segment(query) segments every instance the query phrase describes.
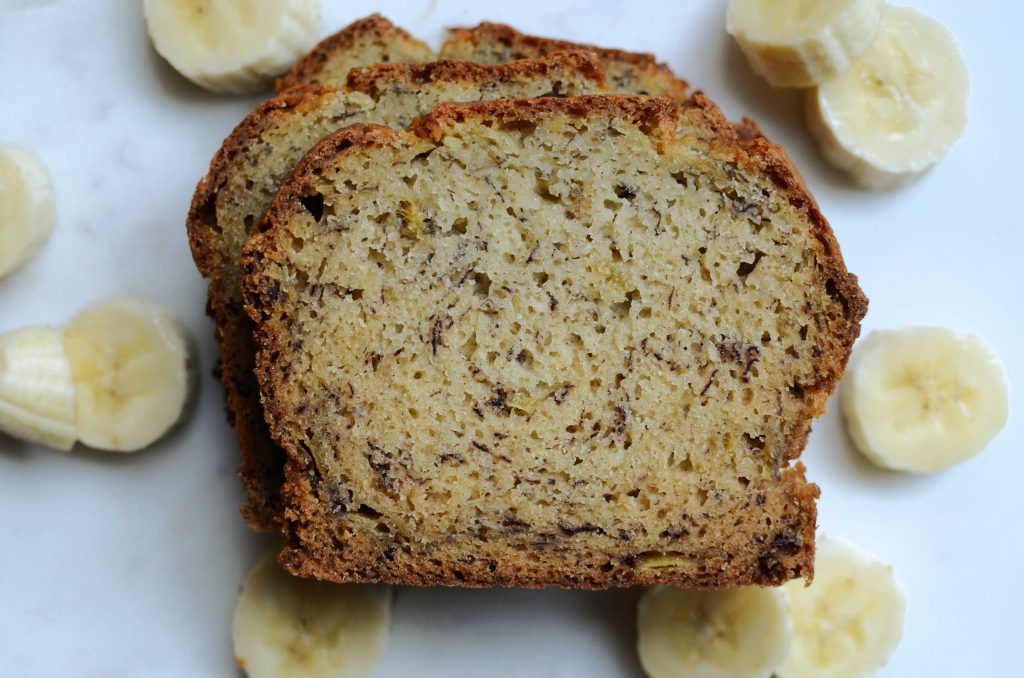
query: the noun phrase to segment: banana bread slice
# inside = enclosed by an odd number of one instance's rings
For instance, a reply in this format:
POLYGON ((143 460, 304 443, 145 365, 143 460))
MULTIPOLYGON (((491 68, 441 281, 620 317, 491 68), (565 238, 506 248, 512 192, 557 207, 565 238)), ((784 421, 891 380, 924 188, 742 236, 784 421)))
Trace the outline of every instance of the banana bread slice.
POLYGON ((823 216, 782 150, 759 137, 741 138, 707 98, 697 94, 684 105, 667 98, 604 95, 439 106, 405 132, 354 124, 317 144, 284 183, 242 257, 247 310, 257 325, 257 373, 271 433, 288 454, 283 563, 294 573, 338 582, 377 581, 419 585, 600 587, 660 583, 707 588, 779 583, 812 572, 817 487, 806 482, 797 458, 847 359, 867 304, 823 216))
MULTIPOLYGON (((473 61, 484 64, 495 64, 516 60, 533 59, 564 51, 590 50, 601 60, 607 73, 609 90, 615 92, 662 95, 684 100, 687 93, 687 83, 676 78, 668 67, 657 62, 653 55, 605 48, 524 34, 507 25, 485 22, 475 27, 450 29, 450 37, 441 48, 438 58, 473 61)), ((399 45, 415 44, 415 48, 398 55, 389 55, 392 60, 417 61, 429 60, 422 45, 378 15, 373 15, 323 40, 304 58, 294 65, 290 73, 277 82, 278 92, 303 84, 345 83, 348 71, 359 61, 352 58, 351 49, 355 36, 377 35, 383 44, 392 39, 399 45)))
POLYGON ((201 273, 210 280, 207 310, 215 322, 217 339, 221 350, 221 377, 226 389, 228 414, 239 440, 242 460, 239 472, 248 496, 242 512, 256 529, 273 529, 281 512, 280 493, 285 456, 273 443, 267 433, 253 370, 254 361, 250 322, 243 309, 239 283, 239 260, 243 244, 263 214, 283 179, 308 149, 322 137, 349 123, 370 122, 402 127, 440 101, 470 101, 508 97, 578 94, 603 90, 603 73, 600 63, 589 52, 565 52, 540 59, 490 66, 454 61, 419 64, 390 64, 353 69, 346 88, 311 86, 291 90, 259 106, 236 127, 211 162, 209 173, 198 185, 186 223, 195 262, 201 273))

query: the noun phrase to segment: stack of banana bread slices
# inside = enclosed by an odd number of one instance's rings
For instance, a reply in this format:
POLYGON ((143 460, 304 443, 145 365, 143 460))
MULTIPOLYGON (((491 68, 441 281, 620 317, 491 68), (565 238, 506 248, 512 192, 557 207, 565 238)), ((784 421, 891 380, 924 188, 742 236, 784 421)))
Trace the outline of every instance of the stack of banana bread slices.
POLYGON ((429 585, 602 587, 657 583, 704 588, 777 583, 812 572, 817 490, 796 460, 844 367, 867 305, 826 221, 783 150, 767 141, 751 121, 731 125, 714 104, 650 56, 524 35, 501 24, 454 30, 438 54, 380 16, 371 16, 324 40, 278 82, 278 95, 252 111, 222 144, 195 193, 187 225, 195 262, 209 282, 208 311, 216 323, 227 406, 243 454, 240 472, 248 497, 242 511, 253 528, 280 530, 286 543, 279 560, 293 573, 333 581, 429 585))

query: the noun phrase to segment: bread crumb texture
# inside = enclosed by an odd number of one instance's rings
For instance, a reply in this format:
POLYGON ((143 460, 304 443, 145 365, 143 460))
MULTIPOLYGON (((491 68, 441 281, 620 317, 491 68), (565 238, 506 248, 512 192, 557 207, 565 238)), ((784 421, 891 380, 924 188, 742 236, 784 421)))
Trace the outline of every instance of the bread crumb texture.
POLYGON ((816 490, 788 460, 798 455, 849 353, 865 303, 823 220, 779 152, 761 139, 745 146, 735 135, 709 136, 704 113, 650 97, 587 97, 576 99, 440 107, 404 134, 377 127, 352 127, 320 143, 286 182, 269 212, 267 232, 250 240, 245 265, 250 302, 261 346, 257 364, 271 431, 290 456, 285 564, 296 573, 339 581, 384 581, 419 584, 608 586, 660 582, 698 587, 773 584, 811 572, 816 490))

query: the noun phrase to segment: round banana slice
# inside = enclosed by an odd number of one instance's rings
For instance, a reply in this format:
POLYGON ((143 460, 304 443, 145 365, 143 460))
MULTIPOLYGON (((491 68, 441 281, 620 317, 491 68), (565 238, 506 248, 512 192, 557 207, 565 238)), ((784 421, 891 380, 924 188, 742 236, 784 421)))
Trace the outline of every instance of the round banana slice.
POLYGON ((294 577, 283 570, 275 560, 275 552, 267 552, 248 575, 236 606, 233 624, 233 641, 237 664, 252 678, 277 678, 283 676, 294 678, 361 678, 371 675, 388 642, 391 596, 391 588, 383 586, 350 584, 339 585, 294 577))
POLYGON ((869 460, 882 467, 915 473, 938 471, 978 454, 1005 425, 1008 415, 1008 387, 1003 368, 992 348, 977 336, 939 327, 911 327, 898 330, 873 332, 856 345, 840 387, 841 403, 848 431, 855 445, 869 460))
POLYGON ((893 574, 892 568, 844 542, 819 537, 816 549, 814 579, 809 587, 800 580, 790 581, 782 587, 788 599, 793 628, 793 639, 789 653, 775 672, 777 678, 855 678, 870 675, 887 663, 902 638, 906 603, 905 594, 893 574))
POLYGON ((54 202, 52 185, 46 168, 36 155, 27 149, 11 146, 0 146, 0 277, 7 275, 27 263, 50 237, 54 222, 54 202))
POLYGON ((638 604, 638 651, 642 666, 650 678, 767 678, 787 653, 792 635, 785 598, 780 590, 756 587, 718 591, 699 591, 657 586, 646 591, 638 604))
POLYGON ((845 71, 855 59, 865 52, 876 36, 885 0, 729 0, 727 12, 727 32, 733 35, 755 71, 775 87, 809 87, 825 81, 845 71))
POLYGON ((16 437, 66 451, 71 449, 77 439, 75 400, 75 389, 70 366, 60 331, 52 326, 25 327, 0 336, 0 429, 16 437))
POLYGON ((96 303, 84 309, 64 328, 63 335, 77 392, 77 423, 80 440, 87 446, 110 451, 129 452, 144 448, 163 436, 181 417, 194 385, 192 343, 186 330, 171 311, 155 303, 131 297, 120 297, 96 303))
POLYGON ((964 131, 967 123, 968 76, 966 66, 950 33, 936 21, 908 8, 886 7, 876 41, 849 70, 808 93, 806 100, 806 117, 809 128, 827 160, 850 175, 857 184, 867 189, 892 189, 911 182, 939 162, 964 131))
POLYGON ((270 85, 274 77, 283 73, 318 40, 319 32, 319 4, 317 0, 145 0, 144 9, 148 32, 158 53, 186 78, 213 92, 241 94, 259 92, 270 85))

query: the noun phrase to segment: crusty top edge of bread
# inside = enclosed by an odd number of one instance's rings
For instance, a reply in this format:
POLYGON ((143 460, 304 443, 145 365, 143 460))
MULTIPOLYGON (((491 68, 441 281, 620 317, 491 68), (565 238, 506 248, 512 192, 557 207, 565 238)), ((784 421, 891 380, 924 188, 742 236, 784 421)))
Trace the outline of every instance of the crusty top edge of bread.
POLYGON ((380 64, 353 68, 348 74, 347 89, 355 91, 361 91, 375 98, 380 90, 392 83, 470 82, 475 83, 500 82, 546 76, 554 70, 577 70, 600 87, 605 87, 605 75, 601 60, 590 50, 569 50, 534 59, 525 59, 490 65, 469 61, 449 59, 417 64, 398 63, 380 64))
POLYGON ((483 22, 474 27, 456 27, 447 29, 450 36, 441 49, 441 55, 457 49, 458 42, 478 45, 485 43, 500 44, 514 53, 521 50, 531 54, 543 54, 567 50, 583 49, 592 51, 607 63, 627 64, 637 69, 647 72, 665 87, 664 95, 680 100, 686 99, 689 83, 679 78, 664 64, 659 62, 653 54, 644 52, 634 52, 612 48, 605 48, 593 45, 525 34, 508 25, 490 22, 483 22))
POLYGON ((357 20, 321 41, 304 57, 297 62, 288 73, 277 80, 275 86, 277 91, 281 92, 310 80, 323 68, 324 64, 337 54, 351 49, 360 41, 395 44, 405 43, 414 50, 421 51, 425 56, 433 53, 428 45, 414 38, 406 31, 398 27, 377 12, 364 18, 357 20))
POLYGON ((219 266, 218 248, 211 245, 217 234, 215 202, 218 191, 224 186, 233 168, 233 159, 253 138, 257 137, 279 117, 292 111, 314 108, 326 97, 332 97, 344 92, 362 92, 375 99, 388 84, 422 84, 440 82, 457 83, 505 82, 549 75, 555 71, 578 71, 603 89, 605 82, 603 65, 591 52, 578 50, 557 53, 536 59, 527 59, 489 65, 457 60, 448 60, 423 64, 378 64, 354 69, 345 88, 328 85, 298 85, 257 106, 232 131, 211 160, 207 175, 198 182, 186 221, 186 227, 194 261, 201 274, 208 278, 214 276, 219 266))
MULTIPOLYGON (((847 270, 835 236, 799 173, 783 149, 759 135, 747 140, 731 125, 714 103, 698 92, 682 103, 666 97, 606 94, 564 98, 508 99, 462 104, 442 104, 414 121, 405 132, 378 125, 351 125, 322 140, 299 162, 267 211, 263 221, 245 246, 242 263, 242 285, 246 300, 246 311, 259 326, 268 302, 255 271, 277 224, 286 224, 292 204, 307 185, 340 155, 357 146, 412 145, 428 140, 438 144, 454 126, 475 120, 506 125, 529 124, 558 115, 626 118, 663 144, 676 142, 677 119, 690 118, 698 129, 703 125, 716 156, 747 172, 766 174, 798 213, 805 214, 822 249, 821 270, 828 283, 828 292, 842 307, 845 317, 835 355, 822 356, 823 369, 814 383, 800 385, 813 416, 820 416, 846 364, 869 304, 854 275, 847 270)), ((793 441, 788 457, 797 459, 802 451, 804 441, 793 441)), ((257 345, 262 340, 257 330, 257 345)))

